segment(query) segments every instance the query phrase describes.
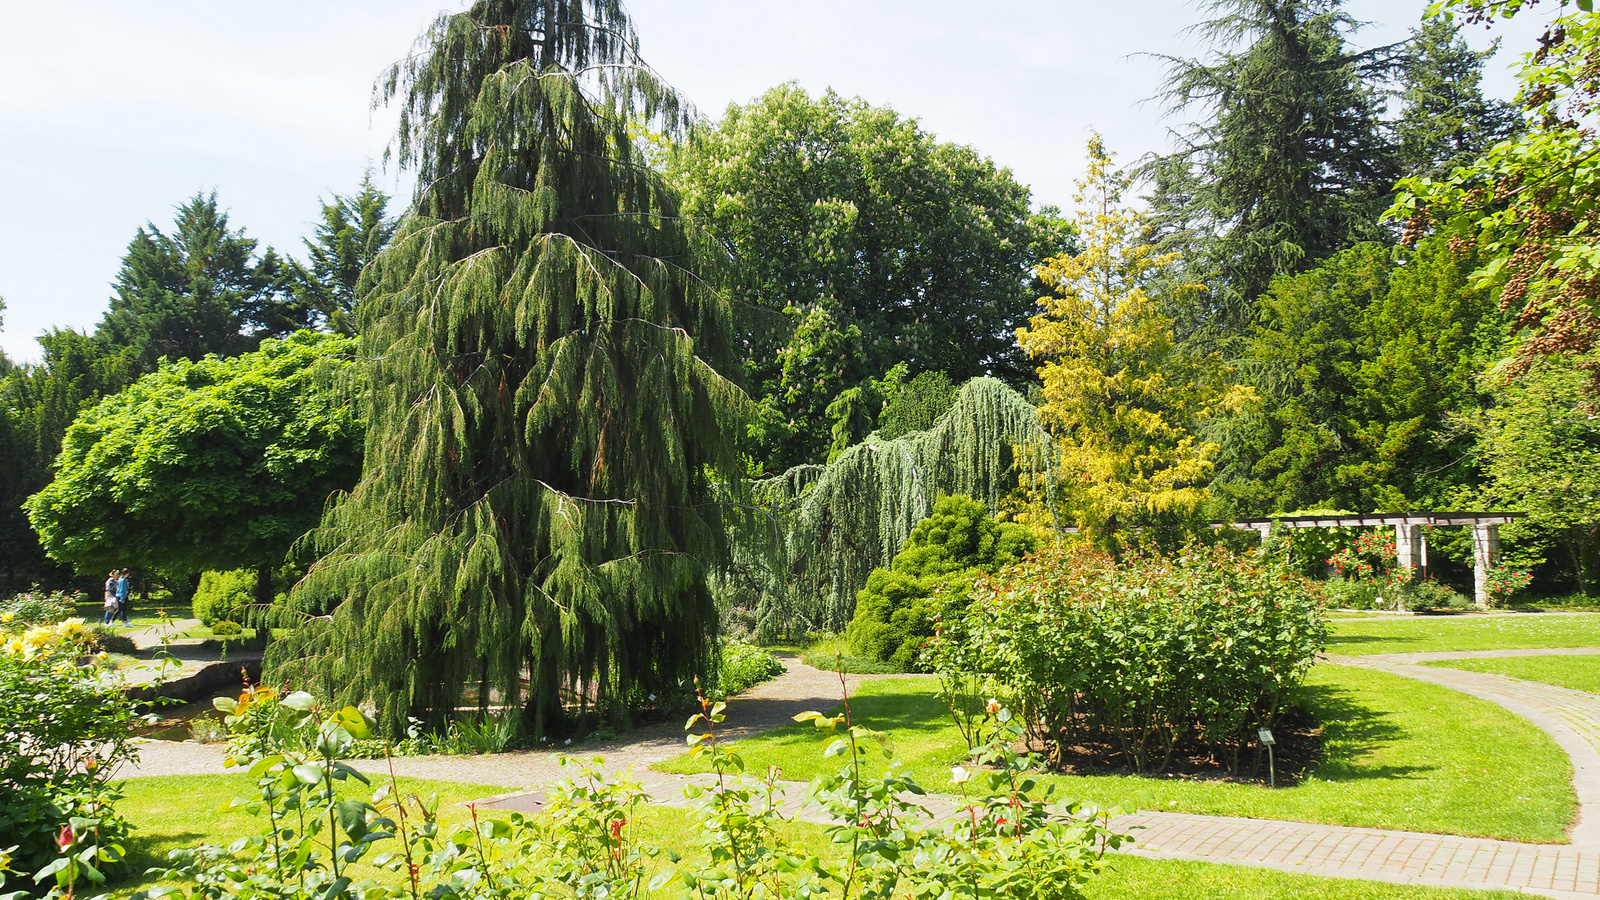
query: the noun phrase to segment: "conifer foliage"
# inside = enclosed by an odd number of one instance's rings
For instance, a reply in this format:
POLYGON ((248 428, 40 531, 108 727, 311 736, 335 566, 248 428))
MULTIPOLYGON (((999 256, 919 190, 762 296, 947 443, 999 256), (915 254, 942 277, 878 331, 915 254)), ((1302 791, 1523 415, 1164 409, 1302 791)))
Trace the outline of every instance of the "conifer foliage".
MULTIPOLYGON (((888 566, 916 525, 929 515, 939 495, 960 494, 981 500, 989 510, 999 510, 1031 488, 1042 486, 1048 493, 1052 467, 1050 441, 1037 410, 1026 399, 998 379, 974 378, 959 389, 951 406, 926 430, 904 433, 890 440, 877 432, 842 453, 826 466, 800 466, 752 485, 759 512, 735 524, 735 567, 718 585, 729 605, 752 612, 754 629, 765 640, 815 629, 842 630, 853 616, 856 595, 874 569, 888 566)), ((1050 493, 1042 514, 1049 517, 1055 497, 1050 493)))
POLYGON ((391 730, 411 714, 436 723, 465 701, 522 706, 535 738, 556 725, 565 699, 623 717, 626 698, 673 687, 704 668, 716 619, 705 576, 726 555, 725 530, 713 488, 738 475, 733 439, 747 403, 719 374, 729 363, 725 305, 696 275, 702 252, 678 220, 675 199, 640 157, 629 137, 630 124, 671 131, 687 117, 675 95, 640 62, 631 23, 618 0, 480 0, 463 13, 442 15, 379 89, 402 113, 395 151, 420 176, 412 210, 374 266, 358 316, 372 384, 364 476, 309 537, 321 558, 293 593, 292 604, 309 618, 270 660, 279 674, 297 674, 350 701, 370 700, 391 730))

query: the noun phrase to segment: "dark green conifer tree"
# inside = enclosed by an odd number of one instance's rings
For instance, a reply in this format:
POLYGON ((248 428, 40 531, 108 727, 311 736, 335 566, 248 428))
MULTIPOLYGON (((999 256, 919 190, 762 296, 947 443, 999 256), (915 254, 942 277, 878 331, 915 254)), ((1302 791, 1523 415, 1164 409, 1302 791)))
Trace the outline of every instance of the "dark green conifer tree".
POLYGON ((1198 29, 1216 51, 1209 59, 1171 59, 1167 97, 1173 110, 1201 110, 1210 116, 1190 129, 1176 158, 1162 164, 1151 223, 1166 236, 1205 254, 1190 264, 1210 290, 1197 295, 1205 310, 1173 312, 1175 321, 1217 338, 1237 336, 1252 318, 1255 301, 1277 275, 1301 272, 1358 241, 1383 238, 1377 219, 1387 207, 1400 172, 1396 153, 1381 121, 1383 83, 1396 66, 1397 47, 1356 51, 1345 40, 1357 23, 1340 9, 1340 0, 1213 0, 1207 5, 1213 16, 1198 29), (1197 246, 1183 236, 1215 234, 1197 246))
POLYGON ((1513 105, 1484 97, 1481 88, 1483 67, 1498 47, 1479 52, 1471 49, 1460 35, 1461 22, 1438 16, 1428 18, 1415 28, 1399 69, 1399 96, 1405 107, 1394 125, 1404 175, 1439 177, 1477 157, 1491 145, 1509 136, 1517 128, 1518 116, 1513 105))
POLYGON ((379 89, 399 102, 398 158, 418 171, 418 194, 389 247, 373 262, 359 317, 371 382, 365 467, 359 486, 332 505, 310 540, 322 556, 291 596, 297 610, 312 615, 268 659, 277 676, 298 674, 339 699, 371 701, 391 731, 412 714, 436 725, 467 700, 523 707, 534 737, 555 726, 565 698, 621 719, 628 699, 681 686, 707 663, 717 618, 705 578, 727 558, 726 533, 717 494, 741 469, 734 445, 749 403, 720 373, 734 366, 725 300, 708 289, 699 269, 705 251, 677 215, 677 201, 632 142, 629 126, 680 129, 688 116, 674 93, 640 62, 633 27, 619 0, 479 0, 463 13, 442 15, 379 89))
POLYGON ((150 223, 137 231, 122 262, 109 308, 95 335, 112 353, 131 351, 141 373, 154 371, 159 358, 198 360, 208 353, 229 356, 254 350, 264 338, 282 336, 309 324, 309 312, 290 295, 293 267, 269 247, 257 257, 258 241, 229 226, 228 214, 218 207, 216 193, 198 194, 177 208, 175 227, 169 235, 150 223))
POLYGON ((372 182, 372 173, 368 172, 363 178, 359 191, 351 196, 334 195, 332 201, 322 203, 321 220, 316 224, 313 237, 304 240, 310 266, 303 272, 299 290, 305 304, 327 328, 343 334, 355 334, 354 312, 363 271, 393 237, 395 221, 387 216, 389 197, 372 182))

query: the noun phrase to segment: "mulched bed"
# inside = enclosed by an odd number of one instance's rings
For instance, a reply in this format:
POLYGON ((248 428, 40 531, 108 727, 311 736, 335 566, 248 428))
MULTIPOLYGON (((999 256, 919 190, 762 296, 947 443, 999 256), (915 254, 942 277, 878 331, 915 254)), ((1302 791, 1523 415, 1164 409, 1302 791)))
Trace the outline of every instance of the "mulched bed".
MULTIPOLYGON (((1225 755, 1197 745, 1179 746, 1164 769, 1158 771, 1136 772, 1129 759, 1113 740, 1101 741, 1084 741, 1060 748, 1058 757, 1052 761, 1051 771, 1076 775, 1135 775, 1201 781, 1266 785, 1270 781, 1266 749, 1252 745, 1239 752, 1239 773, 1230 772, 1225 755)), ((1311 715, 1299 708, 1291 708, 1282 714, 1273 729, 1276 787, 1289 787, 1298 783, 1323 760, 1322 728, 1311 715)), ((1050 761, 1051 753, 1045 752, 1040 755, 1050 761)))

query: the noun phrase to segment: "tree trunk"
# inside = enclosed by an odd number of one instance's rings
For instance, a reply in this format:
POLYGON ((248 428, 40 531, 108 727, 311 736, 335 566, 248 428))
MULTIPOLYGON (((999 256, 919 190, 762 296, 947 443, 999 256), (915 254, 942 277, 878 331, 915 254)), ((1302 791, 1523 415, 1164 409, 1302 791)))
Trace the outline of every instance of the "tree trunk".
POLYGON ((260 638, 265 642, 271 642, 271 605, 275 596, 272 571, 272 565, 258 565, 256 572, 256 583, 254 599, 256 609, 251 618, 260 638))

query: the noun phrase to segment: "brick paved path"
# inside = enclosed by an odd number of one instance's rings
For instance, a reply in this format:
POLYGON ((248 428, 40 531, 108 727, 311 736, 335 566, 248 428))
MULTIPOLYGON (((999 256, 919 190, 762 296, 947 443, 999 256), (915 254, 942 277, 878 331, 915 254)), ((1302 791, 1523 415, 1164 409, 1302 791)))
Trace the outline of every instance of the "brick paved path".
MULTIPOLYGON (((1112 819, 1111 829, 1134 835, 1135 843, 1121 852, 1154 858, 1181 859, 1279 869, 1293 873, 1443 887, 1503 888, 1556 897, 1600 897, 1600 847, 1585 848, 1571 845, 1542 845, 1462 837, 1280 821, 1142 811, 1112 819)), ((705 786, 715 781, 712 776, 671 776, 635 772, 656 804, 680 808, 694 805, 684 797, 684 787, 692 782, 705 786)), ((817 807, 804 803, 808 784, 784 782, 776 811, 785 817, 822 824, 828 821, 817 807)), ((536 813, 544 804, 543 792, 523 792, 479 801, 482 806, 536 813)), ((930 795, 915 799, 939 821, 959 813, 958 798, 930 795)))

